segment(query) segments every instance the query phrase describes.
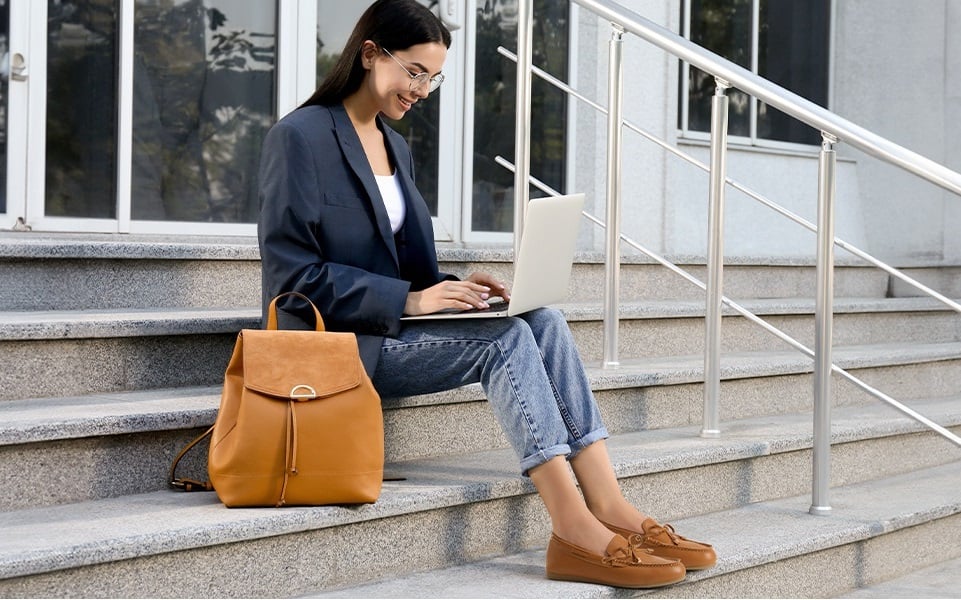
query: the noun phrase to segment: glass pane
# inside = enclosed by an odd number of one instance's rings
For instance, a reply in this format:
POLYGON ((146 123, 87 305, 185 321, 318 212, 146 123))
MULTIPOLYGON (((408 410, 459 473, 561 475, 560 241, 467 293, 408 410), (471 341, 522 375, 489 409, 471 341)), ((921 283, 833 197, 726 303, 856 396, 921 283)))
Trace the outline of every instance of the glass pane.
MULTIPOLYGON (((752 0, 691 0, 690 38, 695 43, 730 60, 743 67, 751 69, 751 44, 752 0)), ((710 131, 711 101, 715 91, 714 78, 696 68, 691 66, 689 80, 689 116, 688 129, 695 131, 710 131)), ((745 93, 733 89, 728 91, 729 103, 729 135, 750 136, 750 99, 745 93)))
MULTIPOLYGON (((830 10, 830 0, 762 0, 760 5, 759 70, 760 75, 822 106, 827 106, 828 45, 830 10)), ((761 102, 758 114, 758 136, 762 138, 809 144, 819 144, 820 134, 812 128, 761 102)))
MULTIPOLYGON (((428 206, 431 215, 437 216, 438 212, 439 147, 440 143, 439 122, 441 95, 439 91, 432 93, 426 100, 418 101, 402 120, 389 122, 390 126, 404 136, 411 149, 414 161, 415 176, 418 187, 428 206)), ((368 1, 347 3, 340 0, 318 0, 317 11, 318 16, 317 31, 318 38, 317 51, 317 84, 321 82, 340 55, 349 35, 360 16, 372 2, 368 1)), ((449 86, 453 65, 448 63, 445 67, 449 86)), ((437 2, 421 0, 422 5, 431 6, 437 2)))
MULTIPOLYGON (((477 25, 474 127, 472 229, 476 231, 509 232, 513 230, 513 174, 496 163, 493 159, 499 155, 514 161, 516 65, 497 52, 498 45, 516 50, 517 38, 517 0, 504 0, 499 2, 477 2, 477 25)), ((557 190, 565 189, 567 101, 565 93, 536 77, 532 81, 531 174, 557 190)), ((534 0, 533 63, 564 81, 568 79, 569 3, 546 0, 534 0)), ((542 192, 532 188, 531 196, 543 196, 542 192)))
POLYGON ((8 0, 0 0, 0 214, 6 213, 7 181, 7 118, 9 74, 10 63, 9 50, 9 14, 10 10, 8 0))
POLYGON ((276 3, 259 0, 137 0, 135 6, 134 91, 132 182, 132 215, 133 219, 203 222, 255 223, 259 211, 257 176, 261 141, 275 118, 275 67, 276 3))
POLYGON ((116 214, 116 199, 117 33, 118 2, 114 0, 50 0, 48 4, 46 175, 45 215, 52 216, 114 218, 116 214))

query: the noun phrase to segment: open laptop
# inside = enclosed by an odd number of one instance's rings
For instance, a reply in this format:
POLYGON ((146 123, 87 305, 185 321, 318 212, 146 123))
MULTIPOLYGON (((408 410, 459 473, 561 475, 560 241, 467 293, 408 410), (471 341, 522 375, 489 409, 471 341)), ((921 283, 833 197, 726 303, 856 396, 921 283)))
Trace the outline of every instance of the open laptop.
POLYGON ((584 193, 531 199, 528 204, 519 252, 514 264, 514 276, 510 302, 492 302, 490 308, 484 309, 450 310, 415 316, 404 316, 402 320, 466 318, 491 318, 517 315, 534 309, 565 300, 568 296, 569 284, 584 198, 584 193))

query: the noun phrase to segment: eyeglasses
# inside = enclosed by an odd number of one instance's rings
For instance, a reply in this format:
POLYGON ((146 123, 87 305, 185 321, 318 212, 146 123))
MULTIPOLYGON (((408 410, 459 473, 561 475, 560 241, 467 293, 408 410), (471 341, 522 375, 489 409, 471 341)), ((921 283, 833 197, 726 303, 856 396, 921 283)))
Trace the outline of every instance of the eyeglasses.
POLYGON ((438 89, 445 79, 445 77, 441 72, 431 78, 427 72, 415 74, 411 73, 404 65, 385 48, 381 49, 400 66, 411 78, 409 89, 412 92, 418 91, 429 84, 428 93, 431 93, 438 89))

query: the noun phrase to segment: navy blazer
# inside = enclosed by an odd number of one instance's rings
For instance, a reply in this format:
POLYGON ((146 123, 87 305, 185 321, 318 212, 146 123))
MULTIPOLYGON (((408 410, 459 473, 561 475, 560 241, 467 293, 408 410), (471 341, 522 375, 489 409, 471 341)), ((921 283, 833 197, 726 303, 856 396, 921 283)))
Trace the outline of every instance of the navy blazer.
MULTIPOLYGON (((366 371, 373 376, 384 337, 398 334, 408 292, 423 290, 445 279, 457 279, 438 270, 431 218, 426 203, 413 182, 413 159, 405 140, 378 117, 377 124, 384 134, 388 154, 400 178, 406 202, 406 216, 401 230, 394 236, 375 177, 360 140, 343 106, 306 106, 290 113, 271 128, 263 143, 259 177, 261 210, 258 233, 262 262, 263 311, 280 292, 297 291, 309 297, 321 311, 327 330, 355 332, 366 371)), ((280 302, 282 327, 313 327, 311 314, 293 298, 280 302)))

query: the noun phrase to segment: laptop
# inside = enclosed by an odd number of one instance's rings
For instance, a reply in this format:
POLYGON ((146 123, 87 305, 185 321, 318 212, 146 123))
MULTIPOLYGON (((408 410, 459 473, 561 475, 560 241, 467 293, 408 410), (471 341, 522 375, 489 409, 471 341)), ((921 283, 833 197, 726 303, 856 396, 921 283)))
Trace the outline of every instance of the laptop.
POLYGON ((489 308, 460 310, 454 309, 416 316, 404 316, 401 320, 412 320, 466 318, 491 318, 513 316, 567 299, 575 249, 585 195, 575 194, 531 199, 528 204, 519 252, 514 264, 514 277, 510 302, 492 302, 489 308))

